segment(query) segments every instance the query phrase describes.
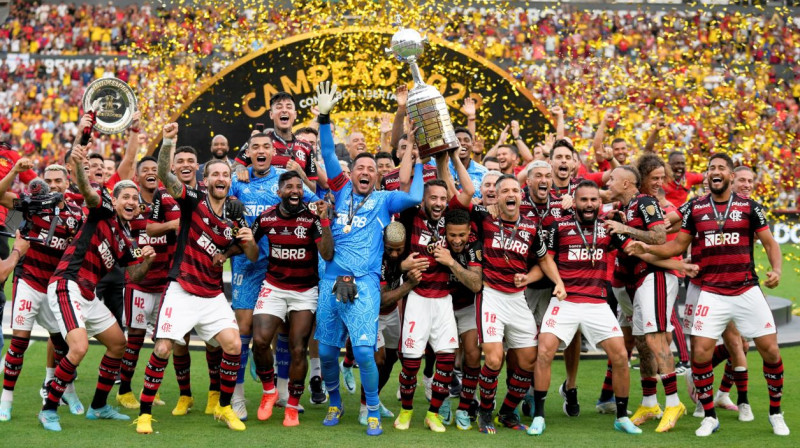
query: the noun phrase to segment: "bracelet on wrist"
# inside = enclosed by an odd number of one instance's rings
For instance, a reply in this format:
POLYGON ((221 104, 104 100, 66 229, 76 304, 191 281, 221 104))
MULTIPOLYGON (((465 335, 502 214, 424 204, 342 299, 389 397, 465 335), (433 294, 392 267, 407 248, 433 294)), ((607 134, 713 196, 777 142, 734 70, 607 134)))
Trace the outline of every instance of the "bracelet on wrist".
POLYGON ((163 138, 162 141, 162 145, 167 146, 174 146, 175 142, 175 140, 171 138, 163 138))
POLYGON ((16 248, 13 248, 11 252, 12 253, 16 252, 20 260, 23 256, 20 250, 16 248))

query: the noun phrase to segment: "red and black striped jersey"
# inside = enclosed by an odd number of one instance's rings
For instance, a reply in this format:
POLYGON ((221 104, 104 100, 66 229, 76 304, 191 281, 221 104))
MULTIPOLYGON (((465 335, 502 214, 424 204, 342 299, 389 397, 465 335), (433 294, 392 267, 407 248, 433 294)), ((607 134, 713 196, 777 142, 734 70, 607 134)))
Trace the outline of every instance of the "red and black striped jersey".
POLYGON ((580 224, 573 218, 562 218, 551 224, 548 233, 549 237, 547 244, 548 251, 554 258, 567 293, 567 301, 578 303, 602 303, 607 300, 608 270, 607 264, 613 262, 614 258, 609 252, 622 247, 629 241, 626 237, 616 234, 612 235, 605 227, 602 220, 597 220, 597 225, 591 224, 580 224))
MULTIPOLYGON (((399 167, 390 171, 384 176, 382 178, 380 184, 382 190, 391 191, 397 190, 400 188, 399 167)), ((437 178, 437 167, 427 163, 423 165, 423 183, 437 178)), ((411 179, 413 179, 414 171, 412 166, 411 179)))
MULTIPOLYGON (((701 248, 694 244, 690 244, 690 259, 692 263, 699 264, 700 259, 701 255, 701 248)), ((683 204, 677 208, 677 212, 682 222, 684 216, 688 213, 693 205, 693 201, 688 201, 683 204)), ((700 275, 694 277, 689 279, 689 281, 699 287, 702 283, 700 275)), ((701 197, 693 199, 695 200, 702 200, 706 199, 710 195, 706 194, 701 197)))
POLYGON ((58 221, 51 239, 47 242, 47 238, 54 220, 54 215, 34 215, 30 223, 30 229, 27 235, 31 238, 42 240, 46 243, 31 242, 30 247, 16 271, 18 277, 23 279, 33 288, 37 291, 43 293, 47 293, 47 286, 66 249, 76 236, 85 218, 82 208, 77 204, 67 199, 58 213, 58 221))
MULTIPOLYGON (((461 252, 457 253, 450 249, 450 254, 459 265, 466 269, 471 267, 482 266, 483 260, 483 249, 480 241, 476 240, 468 243, 461 252)), ((452 292, 453 304, 453 310, 459 310, 465 308, 474 304, 476 294, 464 284, 460 282, 452 272, 448 269, 450 271, 449 286, 452 292)))
POLYGON ((709 196, 693 199, 684 210, 681 231, 693 236, 692 244, 699 253, 699 260, 691 260, 700 265, 700 273, 701 289, 715 294, 733 296, 741 294, 753 286, 758 285, 758 278, 754 267, 753 250, 755 233, 768 229, 768 224, 764 210, 761 204, 732 192, 732 197, 726 219, 721 229, 717 222, 717 216, 724 218, 729 201, 718 203, 709 196))
MULTIPOLYGON (((391 291, 400 287, 403 282, 402 279, 401 260, 393 261, 384 256, 382 260, 381 270, 380 285, 382 290, 391 291)), ((385 315, 389 314, 395 310, 398 306, 398 302, 383 308, 380 309, 380 314, 385 315)))
MULTIPOLYGON (((643 230, 650 230, 655 226, 664 224, 663 213, 656 197, 641 193, 631 199, 627 205, 620 210, 626 217, 626 225, 633 228, 643 230)), ((614 276, 625 284, 630 285, 640 286, 646 276, 650 273, 660 271, 665 271, 665 269, 649 264, 635 256, 629 256, 622 251, 618 251, 619 271, 615 270, 614 276)))
MULTIPOLYGON (((293 160, 299 164, 305 173, 309 180, 316 181, 318 178, 316 166, 314 159, 314 148, 306 142, 292 137, 291 141, 285 141, 276 135, 273 130, 266 133, 271 137, 274 153, 270 163, 271 166, 286 169, 289 160, 293 160)), ((252 162, 249 156, 246 155, 247 148, 243 147, 236 156, 235 161, 245 166, 250 166, 252 162)))
POLYGON ((75 281, 79 286, 82 296, 87 300, 94 300, 97 283, 117 264, 123 267, 139 263, 138 251, 134 241, 130 239, 127 224, 120 221, 113 206, 111 196, 105 188, 99 187, 97 191, 101 198, 101 202, 90 210, 86 221, 65 251, 50 281, 52 283, 62 279, 75 281))
POLYGON ((222 267, 213 265, 213 257, 219 253, 223 253, 236 242, 233 229, 247 226, 244 217, 237 217, 235 221, 227 218, 224 211, 223 216, 219 216, 212 210, 205 193, 184 185, 181 197, 175 199, 181 209, 180 220, 180 229, 178 234, 174 260, 168 278, 177 281, 185 291, 200 297, 209 298, 215 297, 223 292, 222 267))
MULTIPOLYGON (((126 283, 134 289, 152 293, 162 293, 166 290, 168 274, 175 245, 175 237, 174 232, 157 237, 148 237, 146 230, 147 224, 153 212, 153 204, 149 204, 141 200, 139 213, 130 223, 131 236, 140 248, 149 245, 156 251, 156 256, 151 265, 146 276, 139 282, 132 282, 126 272, 126 283)), ((179 218, 179 210, 171 213, 174 219, 179 218)), ((155 195, 160 195, 158 188, 153 196, 155 202, 155 195)))
POLYGON ((262 212, 254 222, 251 228, 256 244, 264 237, 268 237, 269 245, 268 267, 266 273, 266 280, 272 285, 285 290, 298 291, 303 292, 319 284, 318 268, 318 251, 317 244, 322 237, 322 228, 319 218, 307 209, 293 216, 285 216, 280 210, 280 205, 275 205, 262 212))
POLYGON ((403 224, 406 230, 406 253, 418 253, 420 257, 425 257, 429 263, 428 269, 422 272, 422 279, 413 291, 423 297, 430 298, 442 298, 451 293, 448 284, 448 280, 450 272, 449 268, 440 264, 435 260, 434 251, 437 246, 445 247, 445 233, 444 216, 435 222, 429 220, 423 208, 418 205, 402 212, 398 221, 403 224))
MULTIPOLYGON (((529 191, 529 187, 523 189, 523 198, 520 204, 520 213, 535 223, 539 230, 540 236, 543 242, 548 241, 548 230, 553 222, 558 219, 572 217, 573 213, 572 209, 562 210, 562 205, 561 198, 556 196, 550 191, 547 202, 543 203, 538 203, 533 201, 529 191)), ((535 289, 540 289, 553 288, 554 284, 548 277, 544 276, 541 280, 528 285, 528 288, 535 289)))
MULTIPOLYGON (((483 207, 469 203, 469 209, 472 220, 476 222, 484 252, 483 271, 484 284, 498 291, 510 293, 523 291, 526 287, 515 287, 514 280, 514 274, 527 274, 532 266, 547 254, 546 247, 534 222, 522 216, 515 222, 504 221, 494 217, 483 207)), ((451 201, 451 205, 459 203, 451 201)))

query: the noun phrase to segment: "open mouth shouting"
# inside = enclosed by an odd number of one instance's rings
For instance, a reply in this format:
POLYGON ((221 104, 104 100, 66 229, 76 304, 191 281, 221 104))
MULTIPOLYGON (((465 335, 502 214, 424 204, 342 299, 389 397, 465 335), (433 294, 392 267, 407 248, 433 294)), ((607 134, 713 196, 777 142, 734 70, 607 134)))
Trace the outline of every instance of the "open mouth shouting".
POLYGON ((516 199, 514 198, 507 198, 504 203, 507 211, 508 211, 508 213, 512 214, 516 211, 518 207, 518 203, 516 199))
POLYGON ((123 209, 123 218, 128 221, 132 220, 135 217, 139 210, 140 209, 132 204, 124 206, 123 209))
POLYGON ((157 182, 157 178, 156 175, 152 174, 145 176, 144 180, 145 184, 149 187, 155 186, 157 182))
POLYGON ((290 117, 289 113, 284 112, 279 115, 278 120, 279 124, 284 128, 290 126, 290 117))
POLYGON ((557 174, 559 178, 564 179, 569 177, 570 172, 569 168, 566 164, 563 164, 559 165, 556 171, 557 174))
POLYGON ((443 206, 439 205, 434 205, 430 207, 429 212, 429 217, 433 220, 439 220, 443 214, 445 209, 443 206))
POLYGON ((709 185, 712 190, 717 191, 722 191, 725 187, 724 183, 724 179, 722 175, 714 175, 710 177, 709 181, 709 185))

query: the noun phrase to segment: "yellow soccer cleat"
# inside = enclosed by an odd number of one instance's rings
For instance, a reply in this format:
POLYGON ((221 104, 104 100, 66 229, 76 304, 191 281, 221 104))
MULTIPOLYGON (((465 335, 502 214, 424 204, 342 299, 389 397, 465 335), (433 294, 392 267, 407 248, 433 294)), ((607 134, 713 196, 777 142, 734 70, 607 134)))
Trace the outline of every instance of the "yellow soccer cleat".
POLYGON ((160 396, 160 392, 157 392, 154 398, 153 405, 158 406, 163 406, 167 404, 162 400, 160 396))
POLYGON ((117 394, 116 399, 117 403, 123 407, 127 409, 139 409, 140 405, 138 401, 132 392, 128 392, 123 394, 117 394))
POLYGON ((214 411, 218 405, 220 396, 220 391, 209 391, 208 394, 207 407, 206 405, 205 414, 210 415, 214 413, 214 411))
POLYGON ((685 406, 680 402, 678 406, 666 407, 663 413, 662 418, 657 428, 656 427, 656 432, 666 432, 673 428, 681 417, 687 413, 685 406))
POLYGON ((424 423, 430 430, 436 433, 442 433, 446 431, 446 429, 439 414, 428 411, 425 418, 424 423))
POLYGON ((152 425, 153 419, 151 414, 142 414, 132 422, 137 425, 136 426, 137 433, 142 434, 150 434, 153 432, 152 425))
POLYGON ((394 423, 394 427, 399 430, 405 430, 409 429, 411 419, 413 415, 413 410, 401 409, 399 414, 394 423))
POLYGON ((181 395, 175 407, 172 411, 172 415, 177 416, 183 416, 188 414, 189 410, 191 410, 193 406, 194 402, 193 397, 189 396, 185 396, 181 395))
POLYGON ((654 419, 661 418, 663 412, 659 405, 651 407, 647 407, 640 405, 637 410, 631 418, 631 421, 635 424, 633 425, 639 426, 649 420, 654 419))
POLYGON ((214 411, 214 418, 222 422, 226 423, 229 428, 235 431, 244 431, 246 428, 245 424, 241 421, 235 412, 230 405, 223 407, 217 405, 214 411))

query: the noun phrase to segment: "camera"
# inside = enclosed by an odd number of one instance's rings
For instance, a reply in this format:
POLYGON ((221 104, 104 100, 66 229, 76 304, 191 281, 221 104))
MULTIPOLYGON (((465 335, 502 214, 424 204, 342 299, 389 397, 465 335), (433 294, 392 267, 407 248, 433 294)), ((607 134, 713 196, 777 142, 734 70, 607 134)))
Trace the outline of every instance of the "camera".
POLYGON ((12 231, 0 231, 0 235, 15 237, 13 230, 18 229, 25 239, 35 242, 45 243, 48 241, 26 236, 29 233, 33 217, 37 215, 55 215, 56 217, 51 222, 51 228, 47 240, 49 240, 58 224, 59 220, 57 216, 59 205, 63 201, 63 197, 62 193, 50 192, 48 185, 41 180, 37 179, 32 181, 29 187, 30 194, 25 194, 13 201, 13 209, 9 211, 5 224, 5 228, 12 231))

